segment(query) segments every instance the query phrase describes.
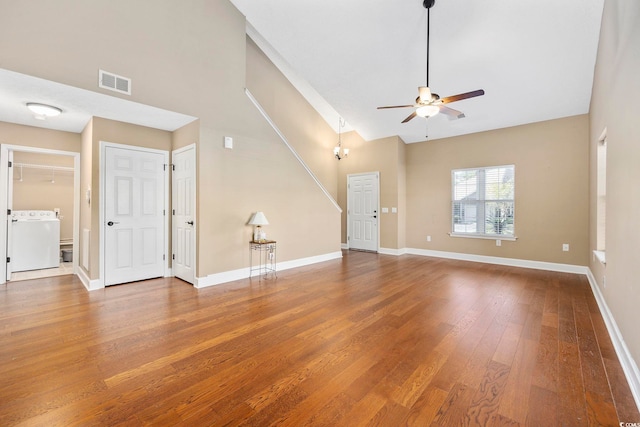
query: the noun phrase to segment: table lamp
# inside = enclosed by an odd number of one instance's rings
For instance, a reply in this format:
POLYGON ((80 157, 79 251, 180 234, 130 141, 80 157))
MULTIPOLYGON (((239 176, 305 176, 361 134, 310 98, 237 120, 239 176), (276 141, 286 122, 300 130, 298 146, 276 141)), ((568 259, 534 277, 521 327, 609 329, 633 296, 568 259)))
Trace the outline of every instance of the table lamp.
POLYGON ((254 235, 253 240, 257 242, 258 241, 262 241, 266 239, 266 233, 262 230, 261 225, 269 225, 268 221, 263 212, 259 211, 253 215, 248 224, 255 226, 254 231, 254 235))

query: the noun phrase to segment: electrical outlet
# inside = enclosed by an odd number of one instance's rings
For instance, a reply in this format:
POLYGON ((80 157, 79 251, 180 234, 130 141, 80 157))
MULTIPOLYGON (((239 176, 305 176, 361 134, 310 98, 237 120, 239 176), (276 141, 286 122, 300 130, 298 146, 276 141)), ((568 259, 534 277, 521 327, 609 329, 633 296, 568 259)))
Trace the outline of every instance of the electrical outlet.
POLYGON ((500 239, 496 239, 496 246, 499 246, 497 247, 501 246, 501 241, 500 239))
POLYGON ((562 250, 565 251, 569 251, 569 245, 570 244, 566 243, 562 245, 562 250))
POLYGON ((427 237, 427 242, 430 242, 431 241, 431 237, 429 234, 427 237))

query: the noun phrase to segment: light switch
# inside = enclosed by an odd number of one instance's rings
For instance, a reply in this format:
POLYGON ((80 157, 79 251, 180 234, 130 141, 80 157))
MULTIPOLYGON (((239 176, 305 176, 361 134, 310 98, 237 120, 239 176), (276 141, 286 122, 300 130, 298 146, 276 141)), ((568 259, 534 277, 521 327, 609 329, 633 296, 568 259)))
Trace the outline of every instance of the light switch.
POLYGON ((389 211, 390 210, 386 207, 382 207, 381 209, 382 213, 388 213, 389 211))
POLYGON ((392 213, 397 213, 397 207, 392 207, 391 210, 392 213))
POLYGON ((228 149, 232 149, 233 147, 233 138, 231 137, 225 136, 224 139, 224 148, 228 149))

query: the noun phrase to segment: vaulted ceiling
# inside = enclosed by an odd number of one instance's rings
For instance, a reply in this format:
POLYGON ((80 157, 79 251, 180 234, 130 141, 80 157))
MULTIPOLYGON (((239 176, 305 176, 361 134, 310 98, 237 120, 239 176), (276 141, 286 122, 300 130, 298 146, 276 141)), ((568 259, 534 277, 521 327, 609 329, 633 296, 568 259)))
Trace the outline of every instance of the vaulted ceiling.
POLYGON ((306 1, 294 0, 230 0, 247 17, 249 34, 337 131, 339 116, 367 140, 398 135, 407 143, 447 137, 588 113, 603 5, 603 0, 545 0, 534 2, 495 0, 437 0, 430 13, 430 88, 442 97, 479 89, 486 90, 483 96, 447 105, 464 112, 466 118, 451 120, 441 114, 426 120, 418 117, 405 124, 400 123, 413 109, 376 110, 378 106, 414 103, 418 87, 426 84, 426 11, 421 0, 393 0, 306 1))

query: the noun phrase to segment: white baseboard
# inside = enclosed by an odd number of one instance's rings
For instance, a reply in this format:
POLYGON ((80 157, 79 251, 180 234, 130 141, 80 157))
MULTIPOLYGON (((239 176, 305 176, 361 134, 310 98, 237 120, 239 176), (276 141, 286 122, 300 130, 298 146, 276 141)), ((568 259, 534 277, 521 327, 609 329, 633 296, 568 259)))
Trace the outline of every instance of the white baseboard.
POLYGON ((406 248, 404 253, 415 255, 427 256, 460 260, 518 267, 535 269, 562 272, 581 274, 587 274, 589 269, 585 266, 537 261, 498 257, 459 253, 410 248, 406 248))
MULTIPOLYGON (((235 270, 212 274, 207 276, 195 279, 194 287, 199 288, 209 287, 237 280, 248 278, 250 273, 249 267, 235 270)), ((321 255, 281 262, 276 264, 277 271, 281 271, 313 264, 340 258, 342 257, 342 251, 338 251, 321 255)))
POLYGON ((91 291, 104 288, 99 279, 91 280, 87 275, 83 268, 78 268, 77 275, 87 290, 91 291))
POLYGON ((349 245, 345 243, 341 243, 341 249, 343 250, 347 250, 349 249, 349 245))
POLYGON ((593 293, 613 344, 618 357, 629 385, 637 407, 640 408, 640 371, 629 350, 618 327, 613 316, 608 307, 592 272, 588 268, 587 276, 593 293))
POLYGON ((378 253, 388 255, 400 256, 406 254, 407 254, 407 248, 394 249, 392 248, 379 248, 378 253))

